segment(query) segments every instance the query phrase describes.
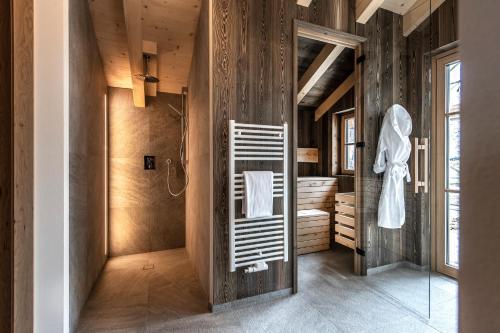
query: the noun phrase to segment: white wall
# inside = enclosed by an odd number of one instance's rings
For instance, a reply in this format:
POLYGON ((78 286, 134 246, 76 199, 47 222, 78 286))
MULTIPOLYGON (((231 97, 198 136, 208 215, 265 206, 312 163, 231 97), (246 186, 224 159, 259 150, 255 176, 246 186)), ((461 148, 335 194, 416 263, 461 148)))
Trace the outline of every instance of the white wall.
POLYGON ((46 333, 68 332, 69 305, 68 290, 69 265, 68 228, 68 182, 69 178, 68 165, 68 0, 34 0, 34 89, 35 137, 34 141, 35 157, 34 224, 34 328, 37 333, 46 333))
POLYGON ((463 63, 462 120, 461 196, 460 271, 459 275, 460 297, 460 332, 500 332, 500 267, 499 263, 500 227, 499 207, 500 197, 500 47, 498 40, 500 29, 498 22, 500 10, 500 0, 459 0, 459 20, 460 52, 463 63))

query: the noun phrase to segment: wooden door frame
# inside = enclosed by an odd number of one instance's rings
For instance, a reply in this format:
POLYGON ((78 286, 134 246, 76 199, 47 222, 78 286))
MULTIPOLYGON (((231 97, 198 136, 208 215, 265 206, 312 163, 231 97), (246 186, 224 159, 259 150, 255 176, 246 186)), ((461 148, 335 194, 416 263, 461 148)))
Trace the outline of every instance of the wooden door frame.
MULTIPOLYGON (((297 19, 293 19, 293 59, 292 63, 293 69, 293 98, 292 159, 292 175, 293 179, 291 188, 292 196, 292 239, 293 249, 292 253, 293 267, 293 293, 298 293, 298 266, 297 243, 297 182, 298 174, 297 159, 298 137, 298 107, 297 103, 298 83, 298 38, 303 37, 326 43, 345 46, 343 47, 354 49, 355 53, 355 62, 354 71, 356 80, 355 87, 355 112, 356 134, 356 142, 363 142, 363 98, 363 69, 362 62, 357 61, 363 53, 363 44, 366 40, 366 38, 307 22, 297 19)), ((359 208, 361 200, 361 163, 360 159, 356 158, 355 179, 356 203, 356 215, 355 219, 356 237, 356 248, 362 248, 362 234, 360 226, 363 225, 359 208)), ((364 258, 355 251, 354 260, 354 269, 356 274, 361 274, 364 266, 364 258)), ((356 149, 356 155, 359 156, 359 149, 356 149)))
POLYGON ((443 193, 445 180, 443 170, 439 170, 444 163, 444 153, 443 149, 445 137, 442 129, 444 125, 444 114, 438 110, 444 110, 445 104, 445 100, 442 91, 437 88, 441 86, 443 77, 442 64, 459 59, 458 47, 453 49, 434 55, 432 59, 432 94, 434 97, 432 103, 432 136, 434 143, 432 146, 432 158, 431 187, 432 191, 431 222, 431 229, 433 234, 436 235, 431 243, 431 247, 432 261, 431 259, 432 270, 440 272, 452 277, 457 278, 459 271, 446 265, 444 261, 443 247, 445 235, 444 229, 440 227, 439 219, 444 215, 444 198, 437 194, 443 193))

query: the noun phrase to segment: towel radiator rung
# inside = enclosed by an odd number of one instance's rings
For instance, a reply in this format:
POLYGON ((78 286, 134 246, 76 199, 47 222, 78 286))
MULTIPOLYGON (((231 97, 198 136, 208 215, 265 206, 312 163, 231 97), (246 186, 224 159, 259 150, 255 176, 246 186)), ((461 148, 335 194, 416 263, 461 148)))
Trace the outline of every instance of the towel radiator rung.
POLYGON ((235 267, 243 267, 252 265, 257 263, 264 262, 279 260, 283 259, 284 261, 285 259, 285 257, 281 256, 277 257, 267 258, 264 259, 247 262, 235 264, 235 267))
POLYGON ((244 128, 258 128, 275 129, 283 129, 283 126, 268 125, 256 124, 235 123, 234 123, 235 127, 235 129, 244 128))
POLYGON ((282 255, 283 253, 282 249, 281 251, 272 252, 270 253, 260 254, 249 256, 238 258, 236 258, 236 262, 246 261, 254 259, 263 259, 267 257, 277 256, 278 255, 282 255))
POLYGON ((247 233, 243 234, 237 233, 235 237, 236 238, 238 244, 238 240, 243 239, 247 239, 245 240, 251 242, 251 237, 269 236, 272 235, 281 235, 283 234, 283 230, 270 231, 264 232, 258 232, 262 230, 256 230, 256 232, 251 233, 247 233))
POLYGON ((271 247, 263 248, 249 249, 251 250, 241 251, 237 252, 236 257, 245 255, 250 254, 265 252, 283 249, 283 247, 281 246, 273 246, 271 247))
POLYGON ((234 222, 238 223, 239 222, 257 221, 262 220, 279 219, 284 218, 284 215, 280 214, 279 215, 275 215, 267 217, 251 218, 252 219, 246 218, 242 218, 234 219, 234 222))
MULTIPOLYGON (((246 245, 238 247, 237 251, 245 250, 250 249, 264 248, 267 246, 282 244, 284 244, 284 242, 283 240, 279 240, 279 241, 264 243, 266 244, 254 244, 246 245)), ((237 256, 237 253, 236 254, 237 256)))

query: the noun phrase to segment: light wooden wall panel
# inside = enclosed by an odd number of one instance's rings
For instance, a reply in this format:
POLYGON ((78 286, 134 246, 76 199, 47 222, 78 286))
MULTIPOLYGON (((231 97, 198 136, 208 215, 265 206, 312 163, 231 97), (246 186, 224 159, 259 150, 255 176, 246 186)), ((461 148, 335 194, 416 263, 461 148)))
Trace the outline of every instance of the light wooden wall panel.
POLYGON ((189 125, 188 148, 188 169, 190 177, 190 182, 186 194, 186 248, 206 295, 210 295, 210 226, 210 157, 210 95, 209 82, 211 69, 209 65, 209 30, 209 0, 203 0, 201 6, 200 13, 189 79, 188 90, 188 113, 189 125))
MULTIPOLYGON (((349 0, 314 0, 308 8, 297 6, 295 0, 278 0, 274 1, 256 0, 213 0, 213 55, 214 59, 213 70, 213 90, 214 190, 214 304, 219 304, 276 290, 292 287, 293 277, 293 263, 291 259, 288 263, 274 262, 269 263, 269 270, 252 274, 244 274, 242 268, 234 273, 229 273, 228 254, 228 155, 228 123, 231 118, 239 122, 246 122, 278 125, 286 121, 293 129, 292 116, 293 43, 293 19, 298 18, 325 26, 342 30, 347 30, 349 26, 349 0)), ((245 166, 249 169, 258 165, 254 163, 249 163, 245 166)), ((290 179, 286 180, 291 183, 292 167, 290 162, 290 179)), ((257 166, 273 167, 264 163, 257 166)), ((292 253, 292 242, 290 242, 290 253, 292 253)), ((292 144, 289 153, 292 157, 292 144)))
POLYGON ((69 122, 69 170, 70 176, 69 193, 70 281, 70 328, 75 329, 83 306, 106 261, 105 246, 105 153, 105 96, 107 92, 106 81, 87 1, 71 0, 69 10, 69 39, 70 45, 69 64, 69 97, 70 101, 69 122))
POLYGON ((34 202, 34 170, 33 166, 34 156, 34 146, 33 142, 34 134, 34 76, 33 69, 34 31, 33 0, 12 0, 13 20, 13 110, 14 170, 14 182, 13 203, 14 224, 13 237, 14 253, 13 326, 14 332, 31 332, 33 328, 33 240, 34 220, 33 216, 34 202))
POLYGON ((0 332, 11 332, 12 299, 11 295, 12 287, 12 260, 13 256, 12 239, 12 164, 12 122, 11 55, 12 50, 11 45, 11 5, 10 1, 1 1, 0 6, 0 82, 3 82, 0 86, 0 200, 0 332))
POLYGON ((167 158, 172 159, 171 174, 171 188, 177 192, 184 184, 184 177, 179 158, 179 147, 181 138, 180 117, 168 105, 168 103, 181 110, 181 95, 160 93, 155 97, 148 98, 145 108, 134 108, 131 89, 109 88, 109 209, 109 247, 111 256, 115 256, 185 247, 185 194, 175 198, 169 195, 167 188, 167 158), (156 170, 144 170, 144 155, 156 155, 156 170))

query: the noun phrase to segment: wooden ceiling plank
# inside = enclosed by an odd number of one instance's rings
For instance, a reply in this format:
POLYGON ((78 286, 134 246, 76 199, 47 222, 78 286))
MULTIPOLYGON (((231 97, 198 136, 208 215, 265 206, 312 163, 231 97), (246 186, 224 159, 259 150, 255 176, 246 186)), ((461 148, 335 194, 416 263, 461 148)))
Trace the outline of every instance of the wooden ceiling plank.
POLYGON ((367 24, 366 23, 379 8, 383 5, 384 1, 385 0, 356 0, 356 22, 363 24, 367 24))
POLYGON ((355 76, 353 72, 336 90, 332 92, 328 98, 315 110, 315 121, 317 121, 341 99, 350 89, 354 87, 355 76))
POLYGON ((312 1, 313 0, 297 0, 297 5, 303 6, 305 7, 309 7, 312 1))
POLYGON ((138 74, 142 74, 144 70, 143 47, 142 20, 142 2, 138 0, 123 0, 123 5, 126 29, 127 33, 127 41, 133 89, 133 95, 134 105, 141 108, 145 108, 145 84, 143 79, 135 77, 138 74))
POLYGON ((338 45, 326 44, 321 51, 308 68, 299 81, 298 90, 297 103, 300 103, 302 100, 313 87, 316 83, 323 75, 339 56, 345 48, 342 46, 338 45))
POLYGON ((403 17, 403 36, 407 37, 422 23, 436 10, 446 1, 444 0, 431 0, 429 10, 429 0, 418 0, 414 5, 403 17))

